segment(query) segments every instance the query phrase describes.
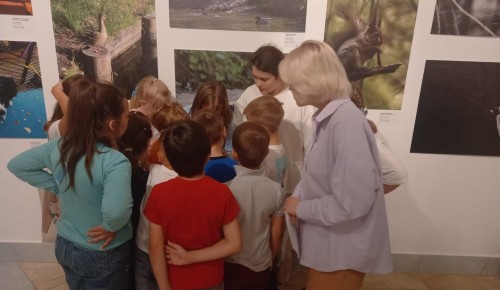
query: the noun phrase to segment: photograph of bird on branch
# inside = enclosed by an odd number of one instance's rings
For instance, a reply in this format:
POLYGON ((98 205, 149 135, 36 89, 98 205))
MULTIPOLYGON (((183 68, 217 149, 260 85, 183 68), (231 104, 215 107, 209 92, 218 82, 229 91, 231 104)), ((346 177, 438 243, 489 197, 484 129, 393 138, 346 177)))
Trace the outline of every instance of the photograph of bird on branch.
POLYGON ((60 77, 65 78, 77 73, 82 73, 93 80, 112 82, 130 93, 134 88, 135 84, 144 76, 152 75, 157 77, 156 32, 155 0, 51 0, 51 4, 57 59, 60 77))
POLYGON ((352 99, 360 107, 367 109, 396 110, 401 109, 408 65, 418 4, 418 0, 328 0, 324 39, 337 53, 345 68, 353 87, 352 99))
POLYGON ((431 34, 472 36, 496 37, 500 36, 500 0, 437 0, 431 34))
POLYGON ((307 6, 307 0, 169 0, 170 20, 170 27, 175 28, 221 30, 252 31, 293 32, 305 32, 305 25, 307 6))

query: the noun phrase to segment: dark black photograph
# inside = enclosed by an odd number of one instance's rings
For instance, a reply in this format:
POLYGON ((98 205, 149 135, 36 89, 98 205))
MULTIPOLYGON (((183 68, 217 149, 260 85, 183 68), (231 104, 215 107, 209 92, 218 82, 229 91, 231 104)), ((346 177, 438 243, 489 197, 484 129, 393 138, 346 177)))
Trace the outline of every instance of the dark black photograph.
POLYGON ((430 60, 426 62, 417 112, 411 147, 411 153, 418 153, 466 155, 489 156, 500 156, 500 107, 500 63, 482 62, 448 61, 430 60))

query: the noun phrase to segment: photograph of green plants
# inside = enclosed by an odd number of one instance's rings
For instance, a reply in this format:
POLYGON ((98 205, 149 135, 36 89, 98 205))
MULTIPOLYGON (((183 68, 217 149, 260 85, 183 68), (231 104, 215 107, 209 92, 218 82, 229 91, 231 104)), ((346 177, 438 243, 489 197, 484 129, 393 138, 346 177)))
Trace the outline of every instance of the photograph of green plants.
POLYGON ((328 0, 324 40, 332 46, 339 56, 353 85, 353 93, 351 97, 358 106, 366 109, 401 110, 405 84, 418 4, 418 0, 328 0))
POLYGON ((253 79, 248 61, 251 54, 250 52, 237 52, 215 51, 193 50, 175 50, 175 67, 176 97, 177 101, 183 106, 187 106, 191 104, 199 86, 205 82, 215 80, 223 82, 228 91, 229 102, 231 103, 237 100, 245 89, 253 83, 253 79))

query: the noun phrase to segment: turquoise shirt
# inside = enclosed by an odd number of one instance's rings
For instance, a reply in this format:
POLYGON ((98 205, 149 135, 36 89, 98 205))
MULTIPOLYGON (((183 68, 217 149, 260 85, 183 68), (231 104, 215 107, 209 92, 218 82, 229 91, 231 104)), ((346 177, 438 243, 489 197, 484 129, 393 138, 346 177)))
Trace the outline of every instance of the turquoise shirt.
POLYGON ((101 225, 108 231, 117 232, 116 236, 106 249, 111 249, 126 243, 132 236, 132 228, 130 222, 130 217, 132 210, 131 183, 131 166, 127 158, 119 152, 102 144, 97 145, 99 153, 94 154, 91 167, 92 181, 85 170, 84 157, 77 164, 75 174, 75 188, 68 187, 69 179, 59 162, 60 158, 59 139, 55 139, 47 143, 31 149, 20 154, 11 160, 8 165, 8 169, 20 179, 36 187, 55 193, 58 197, 61 207, 62 214, 57 223, 58 234, 71 241, 86 248, 98 250, 103 242, 92 244, 88 242, 87 232, 91 228, 101 225))

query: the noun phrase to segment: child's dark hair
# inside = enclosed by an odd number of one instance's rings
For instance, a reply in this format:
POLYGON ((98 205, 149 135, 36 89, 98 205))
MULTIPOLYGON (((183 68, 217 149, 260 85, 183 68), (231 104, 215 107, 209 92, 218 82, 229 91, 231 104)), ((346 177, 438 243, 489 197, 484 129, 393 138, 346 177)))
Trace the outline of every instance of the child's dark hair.
POLYGON ((279 76, 279 70, 278 68, 280 63, 284 58, 284 53, 275 46, 271 44, 266 44, 257 49, 252 55, 250 59, 250 64, 255 67, 259 70, 264 72, 269 73, 278 78, 279 76))
POLYGON ((172 167, 178 174, 180 176, 189 178, 203 173, 204 166, 211 151, 209 138, 203 127, 197 122, 190 120, 186 120, 174 124, 166 129, 162 134, 161 138, 164 148, 165 153, 172 167))
POLYGON ((141 155, 148 149, 149 141, 152 136, 151 123, 147 117, 143 113, 136 111, 130 111, 129 114, 128 126, 124 134, 117 140, 117 144, 119 149, 129 160, 131 162, 132 168, 136 168, 139 164, 139 159, 141 155))
POLYGON ((238 158, 239 164, 250 169, 258 169, 270 150, 268 149, 270 140, 269 134, 265 128, 257 123, 249 122, 244 122, 235 129, 233 133, 233 149, 236 153, 238 158))
POLYGON ((114 147, 116 140, 111 137, 110 130, 108 123, 110 119, 115 121, 119 126, 121 115, 125 109, 126 99, 122 92, 114 86, 110 84, 96 84, 85 82, 78 82, 71 91, 75 91, 68 106, 68 123, 73 125, 68 127, 68 130, 62 138, 60 148, 60 160, 63 167, 68 174, 69 178, 69 187, 74 187, 75 183, 75 173, 77 164, 83 157, 85 161, 85 169, 91 181, 92 175, 90 170, 94 154, 99 153, 96 143, 102 143, 110 147, 114 147))
MULTIPOLYGON (((81 74, 76 74, 69 77, 62 82, 63 90, 63 91, 69 98, 71 94, 70 92, 75 83, 82 81, 91 82, 88 78, 81 74)), ((49 128, 54 122, 59 120, 63 118, 63 113, 61 108, 59 104, 57 102, 54 107, 53 115, 52 115, 51 119, 47 121, 44 125, 43 129, 47 132, 49 128)))
POLYGON ((224 126, 222 118, 214 112, 207 110, 199 110, 192 116, 192 120, 200 124, 205 130, 209 138, 211 145, 215 144, 224 138, 223 131, 224 133, 224 126))
POLYGON ((202 84, 198 89, 194 99, 192 105, 189 115, 192 117, 194 114, 200 110, 210 110, 221 116, 223 120, 224 127, 228 130, 231 123, 233 115, 232 111, 229 105, 228 97, 226 87, 222 82, 218 81, 209 81, 202 84))

